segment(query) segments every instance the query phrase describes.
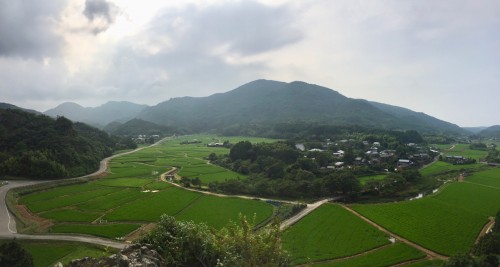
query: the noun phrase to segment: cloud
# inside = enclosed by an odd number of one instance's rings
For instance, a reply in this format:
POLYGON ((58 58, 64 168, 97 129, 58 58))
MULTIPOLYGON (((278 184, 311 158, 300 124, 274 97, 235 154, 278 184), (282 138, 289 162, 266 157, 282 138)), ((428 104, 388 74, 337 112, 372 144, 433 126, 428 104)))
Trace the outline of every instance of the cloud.
POLYGON ((64 2, 59 0, 43 1, 34 0, 18 1, 0 0, 0 57, 10 57, 33 58, 41 59, 58 54, 63 44, 63 40, 56 32, 57 25, 61 11, 64 7, 64 2))
POLYGON ((114 21, 118 13, 118 7, 114 4, 105 0, 86 0, 85 7, 83 11, 83 15, 92 23, 92 33, 97 34, 107 30, 114 21))
POLYGON ((99 77, 95 76, 84 80, 99 80, 98 84, 122 89, 123 95, 139 96, 151 102, 157 102, 171 97, 188 95, 201 96, 231 89, 245 82, 260 78, 268 69, 266 61, 259 58, 260 55, 272 52, 301 41, 304 34, 294 25, 295 11, 288 5, 270 6, 254 2, 240 1, 221 4, 202 6, 190 5, 179 8, 170 8, 162 10, 150 22, 141 33, 121 41, 115 49, 107 67, 108 71, 99 77))

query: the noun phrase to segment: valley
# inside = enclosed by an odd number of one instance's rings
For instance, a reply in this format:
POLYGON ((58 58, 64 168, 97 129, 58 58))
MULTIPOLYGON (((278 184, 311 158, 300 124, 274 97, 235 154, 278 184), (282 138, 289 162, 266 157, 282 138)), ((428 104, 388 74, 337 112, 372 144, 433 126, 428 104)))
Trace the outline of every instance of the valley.
MULTIPOLYGON (((64 239, 64 235, 91 236, 108 239, 118 243, 130 242, 153 227, 161 214, 169 214, 182 221, 187 220, 206 224, 217 229, 224 227, 230 221, 237 221, 240 214, 253 219, 256 226, 270 222, 280 209, 293 206, 294 201, 287 201, 231 196, 222 197, 198 192, 209 190, 208 184, 217 181, 248 179, 245 175, 211 164, 206 158, 212 153, 219 155, 230 153, 228 148, 211 146, 206 144, 225 141, 233 144, 247 139, 255 144, 276 142, 272 139, 243 137, 219 137, 212 135, 192 135, 164 139, 155 145, 113 156, 107 164, 102 163, 101 171, 69 185, 32 188, 10 191, 11 206, 24 207, 37 219, 35 223, 18 212, 18 229, 50 239, 64 239), (182 177, 198 178, 200 183, 183 184, 182 177), (170 172, 174 167, 178 172, 170 172)), ((293 265, 334 266, 364 266, 367 261, 381 267, 403 263, 430 266, 458 252, 466 251, 473 245, 484 226, 500 207, 500 174, 497 168, 488 168, 482 164, 471 164, 469 170, 474 173, 460 181, 449 181, 437 191, 421 199, 382 204, 322 204, 283 231, 283 248, 291 253, 293 265), (403 242, 403 238, 418 246, 414 247, 403 242)), ((436 161, 420 170, 427 178, 460 169, 455 165, 436 161)), ((469 151, 467 146, 453 146, 464 154, 475 156, 477 152, 469 151)), ((442 153, 455 153, 447 146, 442 153)), ((25 238, 24 233, 17 238, 25 238)), ((86 242, 94 242, 91 237, 86 242)))

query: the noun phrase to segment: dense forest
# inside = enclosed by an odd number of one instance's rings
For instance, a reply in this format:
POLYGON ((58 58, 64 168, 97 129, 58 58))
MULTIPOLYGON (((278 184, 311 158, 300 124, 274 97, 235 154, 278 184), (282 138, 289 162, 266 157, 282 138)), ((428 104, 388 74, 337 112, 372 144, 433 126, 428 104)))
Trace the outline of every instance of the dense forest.
POLYGON ((100 160, 112 154, 115 149, 136 147, 135 143, 126 140, 108 136, 105 132, 81 123, 74 123, 64 117, 53 119, 47 116, 28 113, 20 110, 8 109, 0 109, 0 175, 20 176, 38 179, 72 177, 91 173, 98 168, 100 160))

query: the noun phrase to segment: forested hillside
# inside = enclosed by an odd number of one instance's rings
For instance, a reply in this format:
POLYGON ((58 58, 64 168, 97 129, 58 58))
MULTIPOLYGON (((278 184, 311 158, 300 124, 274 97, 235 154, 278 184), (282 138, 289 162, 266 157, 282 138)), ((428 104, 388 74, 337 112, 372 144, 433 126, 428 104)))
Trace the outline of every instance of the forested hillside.
POLYGON ((335 91, 328 88, 303 82, 294 82, 288 83, 266 80, 257 80, 241 86, 229 92, 216 94, 206 97, 188 97, 174 98, 152 107, 146 108, 136 117, 162 125, 173 126, 186 129, 193 132, 200 132, 213 130, 222 131, 255 125, 259 126, 280 123, 298 123, 302 122, 315 123, 343 126, 360 126, 380 129, 403 130, 415 130, 422 132, 465 134, 467 132, 456 125, 435 118, 425 114, 394 106, 357 99, 348 98, 335 91))
POLYGON ((18 110, 6 109, 0 111, 0 176, 6 175, 36 178, 58 178, 78 176, 93 172, 97 169, 101 159, 110 155, 118 143, 118 140, 110 138, 106 133, 81 123, 74 123, 64 117, 53 119, 44 115, 37 115, 18 110))

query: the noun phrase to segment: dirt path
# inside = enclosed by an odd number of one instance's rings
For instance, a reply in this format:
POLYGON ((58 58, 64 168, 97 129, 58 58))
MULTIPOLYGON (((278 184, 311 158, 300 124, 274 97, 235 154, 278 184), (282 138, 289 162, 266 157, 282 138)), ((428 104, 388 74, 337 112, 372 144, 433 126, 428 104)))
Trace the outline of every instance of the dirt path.
POLYGON ((269 201, 285 203, 292 204, 300 204, 299 202, 295 201, 280 200, 265 198, 261 198, 253 196, 239 195, 229 195, 211 192, 192 188, 183 187, 183 186, 173 182, 171 182, 166 179, 167 175, 171 175, 176 173, 179 170, 175 167, 172 168, 172 169, 162 174, 161 174, 160 178, 161 180, 179 188, 190 191, 219 197, 229 197, 246 199, 251 200, 269 201))
POLYGON ((429 257, 432 259, 437 259, 444 260, 448 259, 448 256, 442 255, 433 251, 423 247, 413 242, 393 233, 367 218, 357 212, 349 207, 344 205, 341 206, 363 220, 375 227, 379 230, 398 240, 419 250, 423 252, 429 257))
POLYGON ((493 227, 495 223, 495 218, 493 217, 489 217, 489 222, 485 224, 485 225, 481 231, 480 232, 478 236, 475 241, 475 244, 478 244, 479 241, 481 237, 482 237, 490 231, 493 227))

